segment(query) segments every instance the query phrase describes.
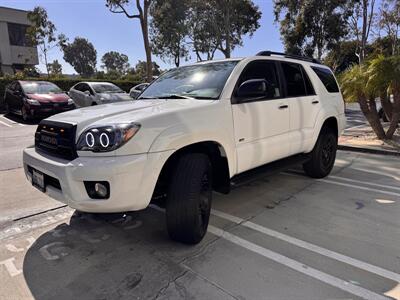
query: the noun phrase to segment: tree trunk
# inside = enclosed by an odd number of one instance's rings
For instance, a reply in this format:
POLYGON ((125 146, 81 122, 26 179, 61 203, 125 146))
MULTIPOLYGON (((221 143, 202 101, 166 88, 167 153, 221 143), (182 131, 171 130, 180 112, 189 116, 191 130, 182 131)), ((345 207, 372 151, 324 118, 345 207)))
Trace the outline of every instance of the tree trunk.
POLYGON ((400 119, 400 83, 394 83, 393 90, 394 103, 393 108, 390 125, 386 135, 388 139, 392 139, 393 136, 398 126, 400 119))
POLYGON ((146 78, 148 82, 152 82, 153 67, 151 53, 151 48, 149 40, 148 27, 148 11, 149 5, 150 3, 145 0, 143 10, 142 9, 139 3, 139 1, 137 1, 137 6, 139 13, 139 17, 141 25, 142 33, 146 55, 146 78))
POLYGON ((228 0, 226 4, 225 26, 225 36, 226 42, 225 40, 226 45, 224 53, 226 59, 231 57, 231 50, 230 31, 230 1, 228 0))
POLYGON ((380 140, 384 140, 386 137, 386 135, 383 128, 378 115, 376 108, 376 104, 374 99, 370 100, 368 106, 368 101, 364 94, 358 98, 358 102, 360 106, 360 108, 375 133, 380 140))
POLYGON ((49 69, 47 57, 47 50, 45 49, 43 49, 43 52, 45 63, 47 75, 48 78, 50 78, 50 74, 49 69))
POLYGON ((392 111, 393 109, 391 101, 390 103, 390 98, 385 91, 382 91, 380 94, 381 106, 382 104, 383 111, 387 118, 390 120, 392 119, 392 111))

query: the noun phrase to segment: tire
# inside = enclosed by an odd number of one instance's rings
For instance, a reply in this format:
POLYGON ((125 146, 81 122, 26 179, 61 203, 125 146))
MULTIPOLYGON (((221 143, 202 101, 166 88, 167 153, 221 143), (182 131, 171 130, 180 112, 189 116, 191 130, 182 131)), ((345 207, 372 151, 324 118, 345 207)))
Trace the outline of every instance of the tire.
POLYGON ((166 218, 168 234, 173 240, 187 244, 196 244, 200 242, 206 233, 209 221, 212 198, 212 168, 208 156, 200 153, 195 153, 182 156, 179 160, 172 176, 172 179, 168 189, 166 207, 166 218))
POLYGON ((5 104, 5 110, 4 108, 5 113, 3 114, 8 115, 10 114, 10 110, 9 105, 6 101, 5 104))
POLYGON ((310 160, 303 164, 303 169, 305 173, 309 176, 313 178, 322 178, 327 176, 331 171, 334 165, 336 157, 337 145, 337 136, 332 129, 323 128, 314 147, 312 151, 310 160))
POLYGON ((26 122, 30 121, 31 118, 26 110, 27 109, 23 106, 22 105, 21 111, 22 119, 26 122))

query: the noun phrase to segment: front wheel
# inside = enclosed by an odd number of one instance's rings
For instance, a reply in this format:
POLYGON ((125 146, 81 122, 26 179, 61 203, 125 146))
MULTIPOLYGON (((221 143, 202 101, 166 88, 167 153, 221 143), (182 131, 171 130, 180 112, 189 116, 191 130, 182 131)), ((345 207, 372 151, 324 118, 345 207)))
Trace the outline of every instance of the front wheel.
POLYGON ((21 110, 22 117, 25 122, 29 121, 31 118, 28 113, 28 112, 25 107, 24 105, 21 110))
POLYGON ((178 162, 170 183, 167 196, 166 211, 166 217, 168 233, 171 238, 176 241, 188 244, 196 244, 200 242, 206 233, 209 221, 212 198, 212 173, 210 161, 207 155, 199 153, 187 154, 181 157, 178 162))
POLYGON ((337 136, 333 130, 327 129, 323 129, 320 134, 316 143, 312 151, 310 160, 303 164, 303 169, 307 175, 313 178, 322 178, 327 176, 331 171, 334 165, 335 160, 336 156, 337 146, 337 136))

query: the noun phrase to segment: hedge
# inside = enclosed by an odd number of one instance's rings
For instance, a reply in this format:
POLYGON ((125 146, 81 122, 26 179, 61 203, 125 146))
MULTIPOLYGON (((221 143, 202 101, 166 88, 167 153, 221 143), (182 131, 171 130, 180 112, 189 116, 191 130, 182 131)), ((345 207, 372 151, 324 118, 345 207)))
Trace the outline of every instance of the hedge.
MULTIPOLYGON (((55 84, 65 91, 69 91, 70 88, 77 83, 82 81, 103 82, 105 81, 113 83, 118 86, 123 90, 127 92, 134 86, 142 82, 138 82, 123 80, 89 79, 76 79, 54 78, 49 79, 45 78, 28 78, 22 80, 37 81, 47 81, 51 82, 55 84)), ((0 110, 4 110, 4 97, 5 87, 16 79, 2 78, 0 76, 0 110)))

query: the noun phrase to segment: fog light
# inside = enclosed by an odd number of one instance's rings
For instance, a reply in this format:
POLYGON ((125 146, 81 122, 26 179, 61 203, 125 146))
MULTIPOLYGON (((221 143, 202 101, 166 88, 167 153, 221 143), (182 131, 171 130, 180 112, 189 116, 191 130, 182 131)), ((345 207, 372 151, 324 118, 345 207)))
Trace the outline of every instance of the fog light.
POLYGON ((94 187, 95 191, 99 197, 100 196, 102 198, 106 197, 106 196, 108 192, 108 190, 106 186, 100 183, 95 183, 94 187))
POLYGON ((93 199, 105 199, 109 198, 110 194, 110 186, 109 182, 105 181, 84 181, 84 184, 89 197, 93 199))

